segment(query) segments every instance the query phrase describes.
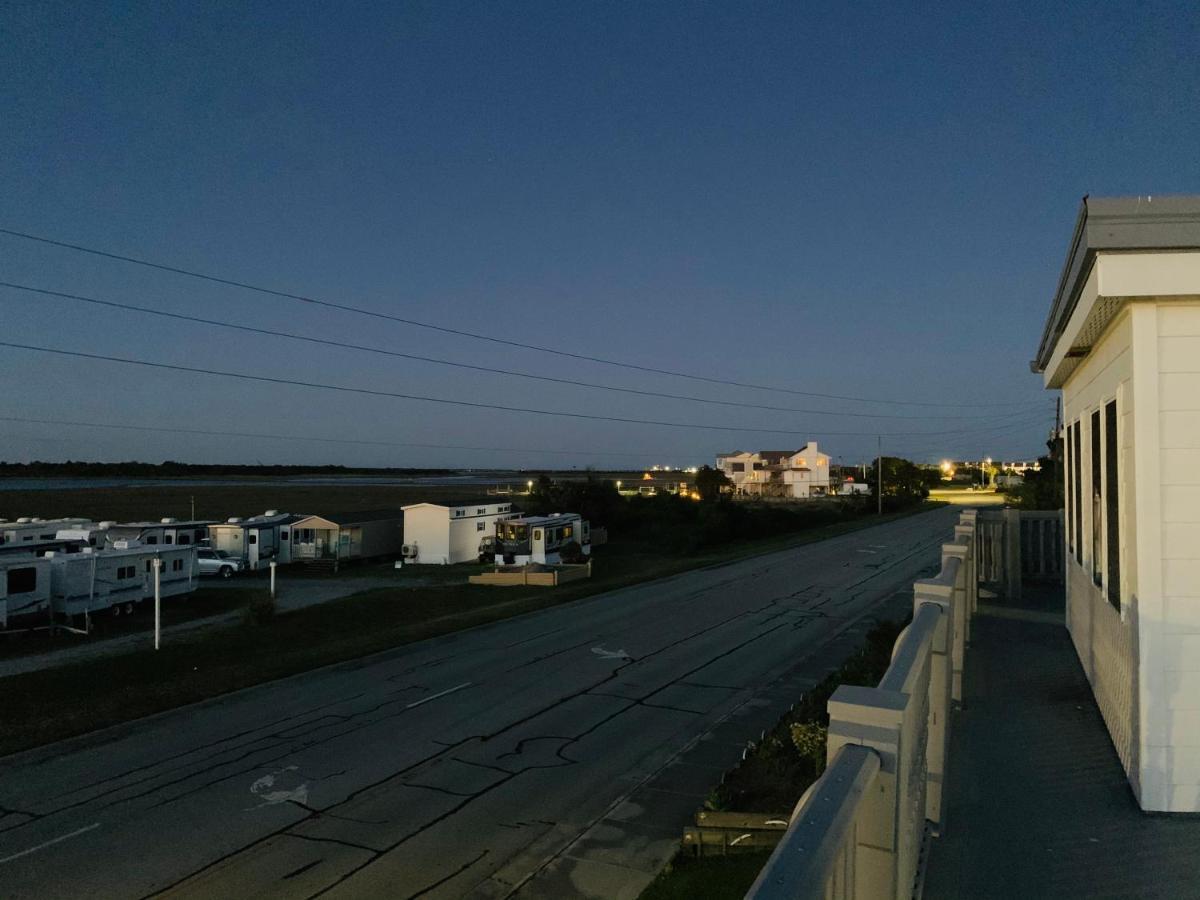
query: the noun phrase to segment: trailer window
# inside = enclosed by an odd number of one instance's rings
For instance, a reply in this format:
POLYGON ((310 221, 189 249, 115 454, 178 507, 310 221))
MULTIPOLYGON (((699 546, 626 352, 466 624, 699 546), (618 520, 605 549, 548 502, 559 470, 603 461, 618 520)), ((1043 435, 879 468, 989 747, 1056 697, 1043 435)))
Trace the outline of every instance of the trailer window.
POLYGON ((149 535, 151 536, 147 536, 145 543, 148 545, 158 545, 158 537, 154 535, 149 535))
POLYGON ((35 567, 26 567, 15 569, 9 569, 7 573, 7 591, 8 595, 32 592, 36 590, 37 582, 37 571, 35 567))
POLYGON ((252 545, 257 544, 257 533, 251 533, 248 538, 248 543, 252 545))
POLYGON ((182 571, 183 567, 183 560, 179 559, 175 559, 172 564, 172 571, 182 571))
POLYGON ((289 534, 287 530, 282 530, 280 534, 280 539, 283 541, 287 541, 289 538, 289 534))
POLYGON ((190 536, 185 533, 180 533, 178 537, 178 545, 188 545, 192 542, 190 536))
POLYGON ((164 536, 164 544, 173 544, 174 539, 172 534, 169 533, 164 536))

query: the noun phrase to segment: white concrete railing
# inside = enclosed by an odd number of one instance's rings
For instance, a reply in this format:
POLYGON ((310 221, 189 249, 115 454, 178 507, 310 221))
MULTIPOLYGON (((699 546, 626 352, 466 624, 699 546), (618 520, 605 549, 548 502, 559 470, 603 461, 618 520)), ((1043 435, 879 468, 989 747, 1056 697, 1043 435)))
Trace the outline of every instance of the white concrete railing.
POLYGON ((962 698, 962 668, 971 617, 979 598, 975 550, 976 512, 963 512, 952 542, 943 545, 941 570, 937 577, 914 583, 914 619, 896 641, 890 666, 876 688, 840 685, 830 699, 826 771, 797 804, 785 835, 747 895, 748 900, 878 900, 913 897, 924 835, 941 833, 951 705, 962 698))

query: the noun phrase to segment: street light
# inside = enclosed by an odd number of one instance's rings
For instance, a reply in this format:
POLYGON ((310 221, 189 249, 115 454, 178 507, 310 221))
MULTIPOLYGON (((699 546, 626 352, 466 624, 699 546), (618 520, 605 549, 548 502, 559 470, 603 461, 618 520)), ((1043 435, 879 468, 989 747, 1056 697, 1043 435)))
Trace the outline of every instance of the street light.
POLYGON ((533 486, 533 482, 534 481, 530 480, 528 481, 527 482, 527 493, 531 494, 533 486))
POLYGON ((616 487, 617 490, 620 491, 622 485, 622 481, 618 479, 615 483, 616 487))

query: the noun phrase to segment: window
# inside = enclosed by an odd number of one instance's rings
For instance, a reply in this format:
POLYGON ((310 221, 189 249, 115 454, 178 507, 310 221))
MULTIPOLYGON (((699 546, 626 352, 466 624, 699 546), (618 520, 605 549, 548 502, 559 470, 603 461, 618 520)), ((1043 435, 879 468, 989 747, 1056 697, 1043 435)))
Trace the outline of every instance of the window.
POLYGON ((465 510, 461 509, 455 509, 454 512, 454 517, 463 517, 465 514, 465 510))
POLYGON ((287 541, 289 538, 289 534, 287 530, 281 530, 280 537, 281 541, 287 541))
POLYGON ((171 533, 164 534, 164 544, 173 544, 174 538, 171 533))
POLYGON ((158 545, 158 537, 155 535, 148 535, 146 538, 146 545, 158 545))
POLYGON ((565 538, 569 538, 573 535, 573 530, 572 526, 566 526, 563 530, 563 535, 565 538))
POLYGON ((181 532, 178 536, 178 541, 176 542, 180 545, 188 545, 191 543, 191 539, 189 535, 181 532))
POLYGON ((29 593, 35 591, 37 586, 37 569, 33 567, 22 567, 24 568, 9 569, 7 573, 7 594, 11 595, 23 593, 29 593))
POLYGON ((477 508, 476 510, 476 514, 478 515, 482 515, 486 514, 486 508, 477 508))
POLYGON ((730 463, 730 471, 735 472, 741 473, 745 471, 745 464, 741 462, 730 463))
POLYGON ((1075 485, 1075 458, 1072 453, 1075 443, 1070 436, 1072 429, 1068 424, 1067 428, 1066 461, 1067 489, 1064 493, 1063 501, 1067 508, 1067 552, 1075 553, 1075 505, 1074 501, 1075 485))
POLYGON ((477 522, 477 531, 484 531, 485 529, 485 523, 483 522, 477 522))
POLYGON ((257 544, 257 533, 251 533, 248 537, 248 542, 251 546, 257 544))
POLYGON ((172 562, 172 571, 182 571, 183 567, 183 560, 177 559, 172 562))
POLYGON ((533 532, 533 540, 537 541, 541 541, 542 537, 542 533, 541 529, 535 529, 533 532))
POLYGON ((1105 406, 1105 512, 1108 597, 1113 606, 1120 611, 1121 605, 1120 580, 1120 538, 1119 507, 1117 405, 1115 398, 1105 406))
POLYGON ((1074 517, 1075 549, 1076 562, 1082 566, 1082 503, 1081 470, 1081 424, 1078 419, 1073 426, 1073 450, 1074 468, 1073 491, 1074 517))
POLYGON ((136 577, 136 567, 132 565, 128 566, 124 566, 117 569, 117 580, 123 580, 136 577))
POLYGON ((40 540, 54 540, 56 536, 56 533, 50 533, 48 534, 44 534, 40 535, 40 540))
POLYGON ((152 560, 145 560, 145 570, 148 574, 152 569, 152 560))
POLYGON ((1091 450, 1091 527, 1092 535, 1091 554, 1092 574, 1094 583, 1099 586, 1102 582, 1102 553, 1103 531, 1102 504, 1101 429, 1100 413, 1098 409, 1092 413, 1090 424, 1091 450))

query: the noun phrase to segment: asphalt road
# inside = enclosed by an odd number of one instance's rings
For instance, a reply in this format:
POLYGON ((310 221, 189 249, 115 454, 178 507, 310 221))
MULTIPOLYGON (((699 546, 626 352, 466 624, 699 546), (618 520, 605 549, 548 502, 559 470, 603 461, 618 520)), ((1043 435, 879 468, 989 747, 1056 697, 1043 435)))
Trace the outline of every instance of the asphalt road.
POLYGON ((950 538, 957 510, 941 509, 834 539, 647 584, 313 672, 0 761, 0 897, 141 897, 161 892, 178 897, 634 897, 673 850, 689 813, 749 741, 845 650, 837 648, 880 607, 937 563, 939 545, 950 538))

